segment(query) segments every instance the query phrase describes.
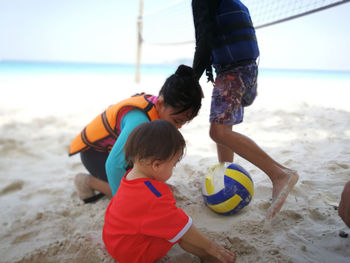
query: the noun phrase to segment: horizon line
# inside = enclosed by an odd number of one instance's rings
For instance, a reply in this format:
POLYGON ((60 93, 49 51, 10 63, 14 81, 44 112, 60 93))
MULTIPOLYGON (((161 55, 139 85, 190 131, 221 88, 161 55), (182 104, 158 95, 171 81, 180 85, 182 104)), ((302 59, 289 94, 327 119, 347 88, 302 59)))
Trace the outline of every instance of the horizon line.
MULTIPOLYGON (((135 66, 136 68, 136 63, 128 62, 113 62, 91 61, 73 61, 51 60, 34 60, 4 59, 0 59, 0 64, 4 63, 8 63, 37 64, 45 64, 50 65, 48 64, 80 65, 92 66, 93 65, 98 66, 96 65, 111 66, 135 66)), ((315 68, 289 68, 267 67, 259 67, 259 69, 266 70, 273 70, 296 71, 318 71, 323 72, 321 71, 344 72, 349 72, 350 74, 350 69, 337 69, 315 68)), ((182 64, 186 64, 185 62, 186 60, 191 61, 191 59, 182 58, 184 59, 178 59, 177 61, 169 62, 163 61, 165 62, 147 63, 141 63, 141 65, 148 66, 174 66, 182 64)))

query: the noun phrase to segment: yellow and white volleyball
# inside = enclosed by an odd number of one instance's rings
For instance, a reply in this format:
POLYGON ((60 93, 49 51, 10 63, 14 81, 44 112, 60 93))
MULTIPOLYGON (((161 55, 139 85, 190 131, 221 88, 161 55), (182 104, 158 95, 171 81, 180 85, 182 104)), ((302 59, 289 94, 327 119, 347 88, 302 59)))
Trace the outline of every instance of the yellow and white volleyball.
POLYGON ((203 183, 202 192, 206 205, 218 214, 228 215, 236 213, 249 204, 254 194, 254 184, 248 172, 244 168, 237 164, 231 163, 226 163, 224 164, 220 164, 211 168, 208 174, 206 175, 203 183))

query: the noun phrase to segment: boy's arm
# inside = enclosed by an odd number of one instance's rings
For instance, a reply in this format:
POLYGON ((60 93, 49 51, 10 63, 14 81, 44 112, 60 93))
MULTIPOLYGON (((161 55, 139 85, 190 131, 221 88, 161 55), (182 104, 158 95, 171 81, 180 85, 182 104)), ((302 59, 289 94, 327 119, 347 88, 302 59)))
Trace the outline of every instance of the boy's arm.
POLYGON ((187 232, 183 236, 180 245, 181 247, 189 252, 194 254, 204 259, 209 258, 213 258, 225 263, 235 262, 235 254, 230 251, 225 249, 225 248, 210 240, 205 236, 193 225, 192 225, 187 232))

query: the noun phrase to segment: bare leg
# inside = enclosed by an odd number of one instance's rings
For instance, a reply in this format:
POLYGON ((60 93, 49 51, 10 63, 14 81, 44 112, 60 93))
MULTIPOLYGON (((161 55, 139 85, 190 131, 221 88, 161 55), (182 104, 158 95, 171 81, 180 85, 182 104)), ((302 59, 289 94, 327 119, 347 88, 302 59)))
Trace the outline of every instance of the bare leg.
POLYGON ((224 145, 259 168, 266 173, 271 180, 273 185, 272 198, 272 202, 271 206, 268 210, 266 217, 270 219, 280 210, 286 199, 289 193, 298 180, 298 176, 297 172, 283 166, 274 160, 266 153, 251 139, 239 133, 232 131, 232 127, 228 125, 215 124, 213 123, 210 128, 210 137, 218 144, 224 145))
POLYGON ((89 176, 89 186, 93 189, 105 194, 106 195, 110 197, 112 197, 112 193, 110 187, 108 183, 95 177, 91 176, 89 176))
POLYGON ((78 193, 79 198, 82 200, 92 197, 94 194, 94 190, 96 190, 110 197, 112 196, 111 190, 108 183, 104 181, 90 175, 88 174, 80 173, 75 176, 74 182, 78 193))
POLYGON ((350 181, 348 181, 345 185, 341 195, 341 198, 338 209, 338 213, 339 215, 347 226, 350 227, 350 181))
POLYGON ((218 144, 216 144, 217 147, 218 159, 220 163, 229 162, 233 162, 234 154, 232 150, 224 145, 218 144))

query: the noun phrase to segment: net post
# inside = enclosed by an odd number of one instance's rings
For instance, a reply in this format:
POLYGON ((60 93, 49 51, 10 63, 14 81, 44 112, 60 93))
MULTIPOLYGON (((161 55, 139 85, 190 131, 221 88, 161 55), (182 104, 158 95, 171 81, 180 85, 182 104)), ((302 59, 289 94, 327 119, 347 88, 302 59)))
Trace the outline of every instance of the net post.
POLYGON ((137 18, 137 44, 136 63, 135 82, 138 83, 140 82, 140 70, 141 58, 142 44, 143 40, 142 36, 143 20, 143 0, 139 0, 139 14, 137 18))

